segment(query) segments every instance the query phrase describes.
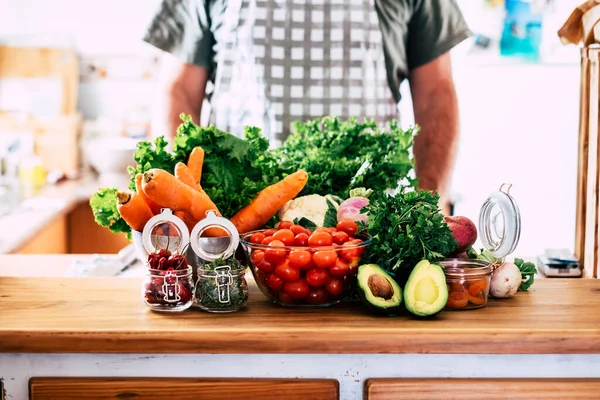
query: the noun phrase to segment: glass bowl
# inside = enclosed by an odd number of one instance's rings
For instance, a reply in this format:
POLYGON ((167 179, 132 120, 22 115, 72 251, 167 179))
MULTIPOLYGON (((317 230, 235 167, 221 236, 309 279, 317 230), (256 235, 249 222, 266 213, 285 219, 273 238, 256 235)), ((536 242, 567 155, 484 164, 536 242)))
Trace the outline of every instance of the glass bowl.
POLYGON ((261 234, 269 237, 275 230, 271 229, 264 229, 243 234, 240 241, 247 255, 247 260, 257 285, 264 295, 277 304, 286 307, 326 307, 338 303, 346 297, 356 285, 356 277, 358 268, 365 249, 373 240, 364 234, 357 235, 354 239, 340 245, 334 244, 327 246, 308 246, 285 245, 275 247, 269 244, 252 243, 250 239, 254 234, 261 234))
POLYGON ((488 300, 492 270, 491 264, 482 260, 460 259, 447 259, 437 263, 443 268, 446 278, 449 294, 446 309, 451 310, 465 310, 485 307, 488 300))

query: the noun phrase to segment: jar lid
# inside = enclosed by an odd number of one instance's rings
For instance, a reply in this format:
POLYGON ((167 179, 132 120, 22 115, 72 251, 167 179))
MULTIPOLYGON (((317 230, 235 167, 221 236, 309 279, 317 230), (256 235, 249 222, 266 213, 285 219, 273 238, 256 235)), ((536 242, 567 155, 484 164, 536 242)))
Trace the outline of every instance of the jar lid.
POLYGON ((173 214, 172 210, 163 208, 160 213, 150 219, 145 225, 142 234, 142 241, 145 251, 150 254, 156 252, 161 249, 169 250, 173 253, 182 254, 185 250, 189 243, 189 232, 184 222, 173 214))
POLYGON ((214 211, 207 211, 207 216, 195 225, 190 235, 190 244, 194 252, 202 259, 206 261, 213 261, 221 257, 224 259, 231 257, 237 249, 239 244, 239 235, 237 229, 231 221, 225 218, 217 216, 214 211), (223 230, 228 235, 225 237, 202 237, 205 231, 214 228, 223 230))
POLYGON ((509 193, 510 189, 512 185, 503 184, 497 192, 492 193, 482 206, 479 218, 479 227, 480 237, 483 245, 494 257, 502 259, 514 251, 519 241, 521 228, 521 218, 518 206, 514 199, 509 193), (504 192, 505 186, 508 186, 504 192))
POLYGON ((483 260, 461 259, 448 259, 437 262, 443 269, 446 276, 450 278, 472 278, 483 277, 492 273, 492 265, 488 262, 483 260))

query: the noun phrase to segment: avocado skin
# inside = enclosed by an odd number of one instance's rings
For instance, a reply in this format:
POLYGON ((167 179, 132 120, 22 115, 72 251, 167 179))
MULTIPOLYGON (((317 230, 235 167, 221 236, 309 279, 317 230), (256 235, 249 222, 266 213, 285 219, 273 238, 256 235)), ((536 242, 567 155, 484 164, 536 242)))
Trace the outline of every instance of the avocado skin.
POLYGON ((387 315, 389 316, 401 314, 402 310, 402 305, 403 297, 401 288, 391 276, 384 270, 375 264, 366 264, 360 266, 358 270, 357 279, 358 294, 362 302, 372 314, 381 315, 387 315), (394 294, 397 294, 397 300, 391 304, 387 304, 378 302, 378 298, 368 296, 371 292, 367 280, 374 273, 375 273, 386 278, 392 286, 394 290, 394 294))
POLYGON ((444 309, 448 298, 448 291, 447 289, 445 275, 442 268, 435 264, 430 264, 428 260, 422 260, 416 265, 412 271, 404 288, 403 294, 405 309, 417 317, 433 317, 444 309), (443 284, 441 284, 440 295, 432 307, 427 310, 421 310, 414 307, 412 299, 410 298, 412 291, 411 285, 417 284, 413 282, 418 276, 422 274, 422 270, 429 268, 428 272, 438 274, 437 278, 443 282, 443 284))

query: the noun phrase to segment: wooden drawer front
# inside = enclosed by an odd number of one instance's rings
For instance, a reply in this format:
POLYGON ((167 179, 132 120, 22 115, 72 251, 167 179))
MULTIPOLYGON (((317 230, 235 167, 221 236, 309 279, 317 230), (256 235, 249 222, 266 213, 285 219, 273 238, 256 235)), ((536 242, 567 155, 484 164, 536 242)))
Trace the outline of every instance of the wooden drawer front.
POLYGON ((365 400, 398 400, 402 399, 423 400, 456 399, 464 400, 527 399, 600 399, 600 379, 557 379, 548 378, 544 379, 368 379, 365 384, 365 400))
POLYGON ((339 384, 337 380, 315 379, 224 379, 166 378, 31 378, 30 383, 30 400, 59 400, 114 399, 133 398, 137 400, 150 399, 189 400, 193 399, 210 400, 243 400, 250 399, 273 400, 337 400, 339 396, 339 384))

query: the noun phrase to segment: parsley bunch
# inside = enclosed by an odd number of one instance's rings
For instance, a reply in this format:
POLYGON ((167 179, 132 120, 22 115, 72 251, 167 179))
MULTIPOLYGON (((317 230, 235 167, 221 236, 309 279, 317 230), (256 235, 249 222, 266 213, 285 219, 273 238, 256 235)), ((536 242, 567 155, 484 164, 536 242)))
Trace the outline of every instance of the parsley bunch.
POLYGON ((423 259, 434 261, 440 260, 446 257, 456 249, 456 242, 438 207, 439 196, 430 191, 419 190, 411 191, 405 189, 392 196, 380 191, 374 193, 369 197, 370 203, 365 207, 369 216, 368 230, 373 239, 373 243, 368 247, 367 262, 376 264, 394 275, 400 284, 404 284, 415 265, 423 259))

